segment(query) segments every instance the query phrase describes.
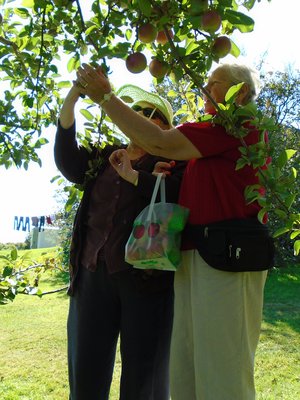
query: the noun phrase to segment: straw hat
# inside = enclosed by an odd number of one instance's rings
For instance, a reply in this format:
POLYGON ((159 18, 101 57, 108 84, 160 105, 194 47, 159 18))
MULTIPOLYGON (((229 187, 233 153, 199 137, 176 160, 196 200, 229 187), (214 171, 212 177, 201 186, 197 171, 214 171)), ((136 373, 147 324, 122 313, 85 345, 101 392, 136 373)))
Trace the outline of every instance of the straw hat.
POLYGON ((171 126, 172 126, 173 116, 173 112, 172 108, 170 104, 167 100, 162 98, 158 95, 153 93, 148 92, 141 88, 130 84, 126 84, 119 88, 116 94, 120 98, 131 107, 137 104, 144 103, 152 104, 156 108, 165 116, 171 126))

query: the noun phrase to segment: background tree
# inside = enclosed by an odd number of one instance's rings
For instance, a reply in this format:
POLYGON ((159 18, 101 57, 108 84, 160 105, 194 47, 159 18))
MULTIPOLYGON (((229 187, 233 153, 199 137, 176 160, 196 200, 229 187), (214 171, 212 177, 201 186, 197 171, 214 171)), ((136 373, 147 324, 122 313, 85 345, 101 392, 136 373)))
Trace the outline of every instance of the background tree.
MULTIPOLYGON (((276 128, 269 137, 271 156, 277 163, 277 167, 273 178, 280 179, 281 183, 277 185, 281 192, 285 192, 287 202, 291 201, 289 209, 290 213, 296 216, 300 209, 300 178, 297 173, 300 169, 300 153, 296 151, 286 164, 284 158, 279 162, 281 155, 285 153, 286 149, 300 149, 300 71, 294 71, 290 67, 284 72, 265 72, 261 68, 261 75, 262 87, 257 101, 259 109, 265 114, 274 119, 276 128)), ((293 247, 289 236, 284 236, 279 236, 276 241, 279 258, 278 262, 282 265, 286 261, 291 262, 297 259, 293 252, 293 247)), ((282 220, 287 218, 285 214, 277 211, 270 214, 269 220, 271 228, 274 232, 278 229, 282 230, 282 220)), ((297 231, 291 233, 292 239, 296 238, 297 231)))

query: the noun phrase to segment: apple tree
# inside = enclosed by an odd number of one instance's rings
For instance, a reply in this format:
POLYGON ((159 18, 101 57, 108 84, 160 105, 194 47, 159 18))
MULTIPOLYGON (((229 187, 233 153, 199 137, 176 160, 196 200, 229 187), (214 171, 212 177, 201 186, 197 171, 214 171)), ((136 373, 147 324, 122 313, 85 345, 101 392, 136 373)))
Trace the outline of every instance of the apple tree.
MULTIPOLYGON (((55 123, 62 101, 62 90, 72 85, 67 76, 60 76, 60 63, 66 63, 70 73, 79 66, 83 57, 89 56, 90 62, 107 66, 107 70, 113 69, 113 59, 118 58, 124 60, 124 67, 136 74, 147 67, 156 80, 162 80, 166 73, 176 81, 188 74, 197 87, 201 85, 214 60, 217 61, 229 52, 238 57, 239 50, 229 37, 234 31, 249 32, 254 28, 254 21, 246 14, 255 4, 257 0, 182 0, 157 0, 84 0, 24 0, 16 2, 22 6, 14 7, 15 0, 0 0, 0 74, 2 93, 0 104, 0 164, 7 168, 13 165, 26 168, 31 161, 39 163, 38 150, 48 139, 42 135, 45 128, 55 123), (152 53, 152 59, 148 66, 144 52, 152 53)), ((94 118, 86 112, 86 118, 94 118)))

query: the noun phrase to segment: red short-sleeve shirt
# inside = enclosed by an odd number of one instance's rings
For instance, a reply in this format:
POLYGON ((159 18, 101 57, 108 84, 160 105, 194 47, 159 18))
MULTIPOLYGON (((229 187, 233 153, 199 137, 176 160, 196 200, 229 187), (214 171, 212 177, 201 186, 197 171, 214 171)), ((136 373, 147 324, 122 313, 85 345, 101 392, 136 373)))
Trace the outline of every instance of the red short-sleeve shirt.
MULTIPOLYGON (((236 162, 241 156, 239 149, 242 145, 240 140, 228 134, 222 126, 218 125, 213 125, 207 121, 200 123, 186 123, 177 127, 194 145, 202 154, 203 158, 190 160, 186 168, 182 182, 179 200, 180 204, 190 209, 189 222, 193 224, 203 224, 233 218, 244 218, 256 216, 260 208, 257 202, 246 205, 244 194, 246 186, 258 183, 258 178, 254 169, 250 166, 246 166, 239 170, 235 170, 236 162)), ((251 130, 244 140, 249 144, 253 144, 257 142, 260 134, 255 130, 251 130)))

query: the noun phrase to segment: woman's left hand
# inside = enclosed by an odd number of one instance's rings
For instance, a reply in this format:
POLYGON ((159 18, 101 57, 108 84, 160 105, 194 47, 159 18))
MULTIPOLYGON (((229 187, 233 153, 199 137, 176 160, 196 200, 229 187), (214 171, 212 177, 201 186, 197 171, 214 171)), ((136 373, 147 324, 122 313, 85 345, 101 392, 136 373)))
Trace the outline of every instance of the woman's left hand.
POLYGON ((156 176, 160 173, 163 173, 163 177, 165 177, 169 175, 171 175, 171 168, 175 166, 175 161, 171 160, 173 161, 168 162, 160 161, 155 164, 152 174, 156 176))
POLYGON ((81 88, 81 93, 87 95, 90 99, 96 103, 100 103, 103 99, 104 95, 111 92, 111 86, 109 81, 102 68, 99 66, 95 68, 87 64, 82 64, 82 66, 78 68, 77 73, 77 81, 81 88))

